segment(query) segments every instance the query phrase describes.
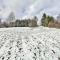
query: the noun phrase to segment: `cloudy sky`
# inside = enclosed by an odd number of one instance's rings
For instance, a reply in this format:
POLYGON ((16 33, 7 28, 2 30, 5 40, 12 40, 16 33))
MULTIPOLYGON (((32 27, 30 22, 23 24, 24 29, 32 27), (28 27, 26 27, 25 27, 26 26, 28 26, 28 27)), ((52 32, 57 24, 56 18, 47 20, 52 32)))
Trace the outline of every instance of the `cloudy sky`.
POLYGON ((44 12, 48 14, 54 16, 58 16, 56 15, 60 14, 60 0, 0 0, 0 17, 6 18, 12 10, 15 14, 17 18, 19 18, 29 16, 29 17, 32 16, 36 16, 41 17, 42 16, 42 12, 43 14, 44 12))

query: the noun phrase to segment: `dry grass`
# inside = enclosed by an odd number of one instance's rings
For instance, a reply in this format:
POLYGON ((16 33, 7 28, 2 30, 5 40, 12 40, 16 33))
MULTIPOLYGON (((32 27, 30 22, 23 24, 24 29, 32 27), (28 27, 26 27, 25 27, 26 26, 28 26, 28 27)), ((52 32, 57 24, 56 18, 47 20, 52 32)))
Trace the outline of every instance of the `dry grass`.
POLYGON ((60 22, 58 21, 54 21, 54 24, 53 22, 49 22, 48 27, 56 28, 60 28, 60 22))

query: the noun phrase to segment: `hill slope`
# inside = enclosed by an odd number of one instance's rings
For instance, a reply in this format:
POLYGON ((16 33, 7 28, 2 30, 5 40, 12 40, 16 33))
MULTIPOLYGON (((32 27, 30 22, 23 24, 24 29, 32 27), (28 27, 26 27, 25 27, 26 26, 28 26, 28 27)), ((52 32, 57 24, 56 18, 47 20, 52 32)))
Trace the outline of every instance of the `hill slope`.
POLYGON ((51 29, 53 28, 49 29, 51 28, 38 27, 33 29, 34 28, 27 28, 29 27, 23 28, 25 27, 22 27, 18 28, 1 28, 0 31, 0 60, 59 60, 60 58, 60 29, 51 29))

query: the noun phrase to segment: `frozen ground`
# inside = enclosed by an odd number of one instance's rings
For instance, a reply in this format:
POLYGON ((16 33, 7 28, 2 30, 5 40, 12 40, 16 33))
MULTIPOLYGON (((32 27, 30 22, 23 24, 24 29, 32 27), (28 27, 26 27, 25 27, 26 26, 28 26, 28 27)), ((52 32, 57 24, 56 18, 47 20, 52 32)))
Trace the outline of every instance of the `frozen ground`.
POLYGON ((21 27, 17 28, 19 27, 15 28, 6 28, 8 29, 4 28, 0 28, 0 60, 60 60, 60 29, 53 29, 51 28, 52 29, 48 28, 41 27, 33 28, 29 28, 25 27, 27 28, 22 27, 24 28, 21 27))

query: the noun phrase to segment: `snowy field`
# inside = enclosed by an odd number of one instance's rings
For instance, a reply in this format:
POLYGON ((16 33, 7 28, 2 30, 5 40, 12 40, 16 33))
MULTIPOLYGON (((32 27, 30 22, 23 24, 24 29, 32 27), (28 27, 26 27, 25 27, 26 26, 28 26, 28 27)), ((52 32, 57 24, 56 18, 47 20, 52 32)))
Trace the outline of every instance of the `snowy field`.
POLYGON ((50 28, 38 27, 34 28, 22 27, 17 27, 15 28, 0 28, 0 60, 60 60, 60 29, 50 28))

